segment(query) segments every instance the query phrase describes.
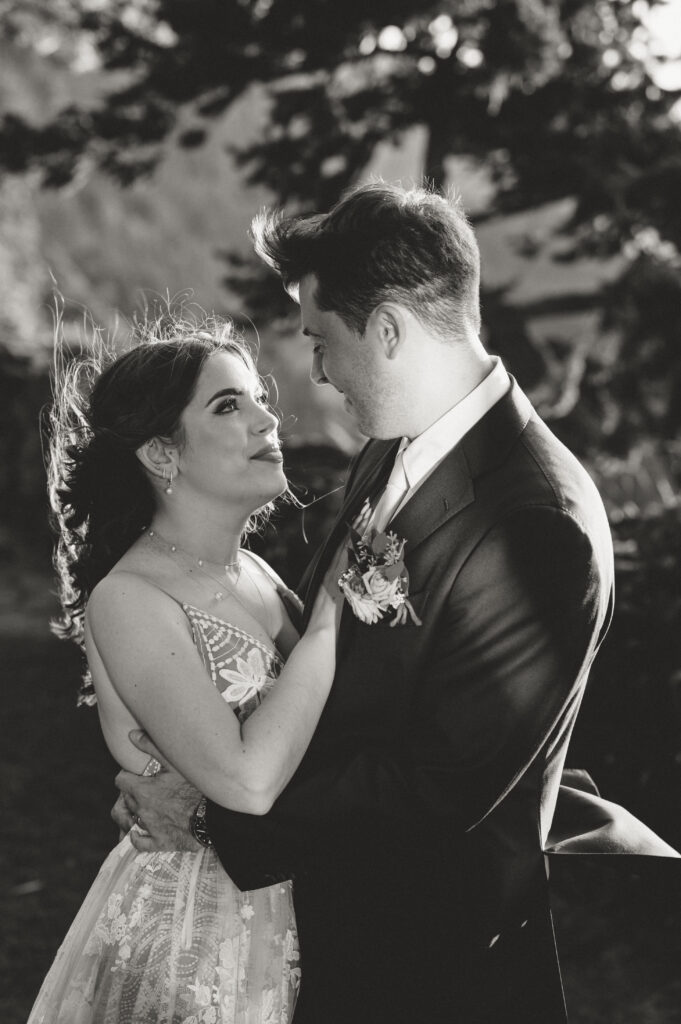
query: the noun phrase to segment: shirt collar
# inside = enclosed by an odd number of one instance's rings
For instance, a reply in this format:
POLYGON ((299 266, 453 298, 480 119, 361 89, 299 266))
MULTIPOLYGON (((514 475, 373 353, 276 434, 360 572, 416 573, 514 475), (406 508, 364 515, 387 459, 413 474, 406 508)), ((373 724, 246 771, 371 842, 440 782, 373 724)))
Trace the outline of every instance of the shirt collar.
POLYGON ((510 389, 510 378, 500 358, 493 357, 494 364, 489 374, 468 394, 423 432, 410 442, 408 438, 403 438, 398 451, 403 452, 403 467, 410 488, 417 486, 424 478, 464 436, 503 396, 510 389))

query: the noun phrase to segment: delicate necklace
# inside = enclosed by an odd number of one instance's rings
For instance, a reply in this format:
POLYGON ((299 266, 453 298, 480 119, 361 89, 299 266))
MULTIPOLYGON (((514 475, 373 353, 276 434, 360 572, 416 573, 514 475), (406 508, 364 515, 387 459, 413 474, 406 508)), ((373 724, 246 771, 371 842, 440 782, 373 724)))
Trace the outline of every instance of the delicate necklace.
MULTIPOLYGON (((160 534, 158 530, 150 529, 146 531, 150 539, 159 541, 173 557, 178 553, 194 564, 202 574, 230 592, 239 599, 235 592, 226 580, 222 580, 205 567, 205 560, 201 558, 197 559, 179 545, 171 543, 160 534)), ((224 564, 225 576, 231 568, 237 570, 234 584, 238 583, 241 572, 241 562, 237 556, 237 560, 224 564)), ((222 589, 215 592, 215 600, 220 601, 225 595, 222 589)))
MULTIPOLYGON (((225 574, 231 568, 237 568, 237 573, 234 585, 230 585, 226 580, 222 580, 206 568, 204 559, 196 559, 180 546, 176 544, 172 544, 160 534, 158 530, 149 529, 145 531, 151 540, 159 543, 165 548, 172 559, 182 568, 186 575, 192 575, 192 568, 184 569, 176 556, 181 555, 193 563, 202 574, 219 585, 220 589, 214 592, 214 597, 217 603, 225 597, 225 589, 231 594, 250 616, 260 621, 239 595, 235 588, 241 575, 242 563, 238 558, 233 562, 225 564, 225 574)), ((265 622, 260 624, 270 639, 274 639, 268 611, 259 586, 247 569, 246 575, 254 587, 263 610, 265 622)))

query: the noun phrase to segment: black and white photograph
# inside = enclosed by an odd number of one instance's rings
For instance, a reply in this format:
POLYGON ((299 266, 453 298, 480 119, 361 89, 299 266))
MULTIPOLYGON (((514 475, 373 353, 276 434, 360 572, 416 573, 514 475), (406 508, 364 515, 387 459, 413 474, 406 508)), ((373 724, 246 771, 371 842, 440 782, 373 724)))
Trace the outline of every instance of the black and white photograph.
POLYGON ((3 699, 0 998, 1 1024, 680 1024, 681 1005, 681 0, 0 0, 0 674, 3 699))

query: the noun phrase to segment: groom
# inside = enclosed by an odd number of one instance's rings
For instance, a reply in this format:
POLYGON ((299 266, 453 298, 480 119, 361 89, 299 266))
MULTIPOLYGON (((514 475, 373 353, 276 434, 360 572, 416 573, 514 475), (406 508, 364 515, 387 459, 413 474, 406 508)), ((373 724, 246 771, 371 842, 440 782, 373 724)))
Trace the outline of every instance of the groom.
MULTIPOLYGON (((555 1024, 565 1017, 553 946, 543 855, 568 744, 594 656, 607 630, 613 607, 613 553, 606 516, 596 488, 582 467, 539 419, 522 390, 479 341, 479 250, 472 230, 459 206, 427 190, 365 185, 343 198, 329 214, 305 218, 262 217, 255 223, 256 248, 300 303, 303 331, 312 343, 312 379, 337 388, 368 442, 351 467, 342 508, 330 536, 308 570, 303 586, 308 609, 332 557, 348 540, 348 528, 369 499, 373 526, 403 539, 411 615, 394 625, 392 612, 368 624, 346 602, 340 622, 336 678, 325 710, 300 769, 267 815, 252 818, 209 803, 198 835, 210 837, 228 874, 245 890, 293 877, 304 979, 294 1024, 555 1024)), ((122 780, 157 844, 173 842, 157 811, 184 827, 189 807, 171 796, 173 772, 152 780, 122 780)))

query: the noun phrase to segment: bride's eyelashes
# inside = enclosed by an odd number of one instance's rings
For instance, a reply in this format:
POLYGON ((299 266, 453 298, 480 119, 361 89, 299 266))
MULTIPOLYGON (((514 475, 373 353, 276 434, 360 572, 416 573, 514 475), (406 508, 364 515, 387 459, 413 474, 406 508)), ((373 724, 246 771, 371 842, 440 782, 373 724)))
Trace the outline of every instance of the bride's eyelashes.
MULTIPOLYGON (((214 412, 217 415, 222 415, 237 411, 240 407, 236 395, 222 400, 215 405, 214 412)), ((254 400, 258 405, 266 406, 270 403, 268 396, 265 392, 261 392, 254 396, 254 400)))
POLYGON ((225 399, 216 404, 214 412, 217 416, 236 411, 239 407, 236 398, 232 397, 232 398, 225 399))

